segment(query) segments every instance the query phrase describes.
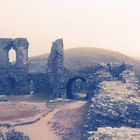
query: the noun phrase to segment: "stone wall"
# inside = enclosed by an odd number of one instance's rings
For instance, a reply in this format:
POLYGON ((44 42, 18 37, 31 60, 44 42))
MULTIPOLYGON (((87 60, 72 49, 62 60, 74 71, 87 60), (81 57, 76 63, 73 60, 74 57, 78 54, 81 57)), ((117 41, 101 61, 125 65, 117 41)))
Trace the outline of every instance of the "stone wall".
POLYGON ((25 69, 18 69, 14 67, 7 67, 9 68, 4 68, 2 69, 1 67, 0 72, 0 94, 13 95, 17 94, 18 95, 29 94, 29 89, 28 74, 25 69))
POLYGON ((29 45, 28 41, 24 38, 19 38, 13 39, 7 38, 1 38, 0 41, 0 82, 0 94, 8 94, 6 95, 18 94, 22 95, 23 94, 29 94, 29 83, 28 79, 29 79, 27 71, 28 69, 28 45, 29 45), (15 64, 10 63, 9 60, 9 51, 12 49, 14 49, 16 53, 16 60, 15 64))
POLYGON ((47 73, 31 73, 33 74, 29 73, 29 81, 33 81, 32 90, 34 93, 39 95, 40 94, 49 95, 50 94, 51 96, 52 92, 51 85, 50 86, 50 81, 49 77, 47 73))
POLYGON ((12 49, 14 49, 16 53, 16 61, 15 66, 18 67, 26 67, 27 69, 28 63, 28 47, 29 43, 28 43, 27 39, 23 38, 10 39, 9 37, 9 39, 5 38, 1 38, 0 41, 0 66, 3 67, 7 67, 11 65, 9 61, 9 51, 12 49))
POLYGON ((129 81, 129 85, 131 80, 134 85, 134 80, 137 85, 138 83, 138 81, 134 74, 133 70, 133 66, 129 64, 123 63, 117 63, 111 64, 113 63, 107 64, 101 63, 93 66, 90 66, 90 65, 79 68, 77 75, 79 75, 85 77, 86 77, 86 87, 87 95, 89 99, 98 92, 99 83, 103 82, 104 81, 110 81, 119 80, 124 82, 129 81))
MULTIPOLYGON (((90 136, 91 133, 96 133, 100 128, 109 127, 115 128, 122 127, 140 128, 140 98, 139 87, 136 76, 132 70, 126 69, 126 70, 119 74, 119 76, 118 80, 114 79, 113 81, 105 81, 100 83, 96 92, 96 96, 95 94, 92 99, 91 104, 88 111, 87 120, 84 127, 85 132, 85 137, 90 136)), ((91 139, 96 138, 94 135, 91 139)), ((96 139, 99 140, 103 140, 101 139, 96 139)))

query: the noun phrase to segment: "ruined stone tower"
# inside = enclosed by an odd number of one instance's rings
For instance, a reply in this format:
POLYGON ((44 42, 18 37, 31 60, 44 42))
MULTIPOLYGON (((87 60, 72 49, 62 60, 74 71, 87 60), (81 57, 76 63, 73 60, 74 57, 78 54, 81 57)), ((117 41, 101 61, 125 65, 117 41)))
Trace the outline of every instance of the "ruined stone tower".
POLYGON ((64 55, 63 44, 63 40, 61 39, 57 39, 59 40, 54 41, 52 44, 51 52, 48 59, 47 68, 47 72, 49 76, 50 80, 51 87, 52 89, 52 93, 58 97, 60 97, 62 94, 63 84, 64 68, 64 55))
POLYGON ((14 39, 8 38, 1 38, 0 41, 0 94, 5 94, 9 95, 14 94, 24 94, 28 92, 28 86, 29 88, 28 81, 28 76, 27 72, 28 68, 28 45, 29 45, 28 41, 24 38, 18 38, 14 39), (16 62, 13 64, 12 65, 9 61, 9 52, 11 49, 15 50, 16 56, 16 62))

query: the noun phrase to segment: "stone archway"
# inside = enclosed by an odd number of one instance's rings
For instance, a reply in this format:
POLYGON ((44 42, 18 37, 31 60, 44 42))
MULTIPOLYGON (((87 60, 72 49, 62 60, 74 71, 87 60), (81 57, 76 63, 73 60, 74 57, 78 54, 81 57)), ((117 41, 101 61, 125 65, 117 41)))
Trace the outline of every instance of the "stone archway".
POLYGON ((75 98, 74 97, 73 93, 72 88, 73 83, 78 79, 79 79, 83 82, 85 82, 87 81, 83 78, 79 76, 75 76, 75 77, 69 79, 66 85, 66 98, 71 99, 75 98))

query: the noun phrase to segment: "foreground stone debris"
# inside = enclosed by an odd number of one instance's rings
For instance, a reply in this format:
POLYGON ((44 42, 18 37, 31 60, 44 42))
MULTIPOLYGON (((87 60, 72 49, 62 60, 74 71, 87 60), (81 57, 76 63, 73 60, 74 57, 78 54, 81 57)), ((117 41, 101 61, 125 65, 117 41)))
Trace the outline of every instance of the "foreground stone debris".
POLYGON ((93 132, 92 136, 87 140, 140 140, 140 129, 126 128, 127 127, 116 128, 107 127, 103 128, 99 128, 97 132, 93 132))
POLYGON ((140 104, 139 89, 138 85, 132 83, 132 79, 131 81, 130 79, 131 83, 130 85, 129 78, 128 79, 127 83, 124 83, 120 81, 106 81, 101 83, 99 87, 100 88, 98 94, 92 98, 92 102, 89 109, 87 118, 87 122, 85 126, 85 131, 86 131, 88 136, 89 136, 93 133, 94 133, 91 140, 122 140, 127 138, 127 140, 131 140, 134 131, 134 137, 136 133, 136 135, 137 139, 134 140, 138 140, 140 136, 140 129, 132 129, 132 128, 140 128, 140 104), (131 137, 131 132, 129 136, 129 132, 132 130, 132 135, 131 137), (112 127, 114 128, 105 128, 103 127, 112 127), (123 127, 125 128, 119 129, 119 127, 123 127), (122 133, 124 132, 126 128, 126 133, 122 133), (114 132, 117 133, 115 137, 114 132), (116 130, 114 127, 117 127, 116 130), (129 128, 126 127, 131 127, 129 128))

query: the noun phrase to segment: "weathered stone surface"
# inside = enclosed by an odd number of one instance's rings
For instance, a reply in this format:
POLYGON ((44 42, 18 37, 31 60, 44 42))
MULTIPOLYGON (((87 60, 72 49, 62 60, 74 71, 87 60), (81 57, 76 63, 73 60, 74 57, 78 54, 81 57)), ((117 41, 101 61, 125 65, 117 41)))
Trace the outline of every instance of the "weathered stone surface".
POLYGON ((124 63, 113 63, 107 64, 108 67, 111 74, 115 77, 119 77, 119 74, 126 70, 134 71, 133 70, 133 66, 129 64, 127 64, 123 62, 124 63))
POLYGON ((3 67, 8 65, 9 63, 8 56, 8 52, 11 48, 12 44, 12 39, 8 38, 0 38, 0 66, 3 67))
POLYGON ((97 94, 97 95, 92 98, 92 102, 89 109, 87 118, 87 122, 85 126, 85 131, 88 132, 93 131, 97 131, 98 128, 103 127, 119 127, 123 126, 127 127, 140 128, 140 100, 138 88, 136 91, 136 86, 135 84, 130 86, 129 84, 124 83, 120 81, 110 81, 106 82, 107 81, 103 82, 99 85, 100 89, 97 94))
POLYGON ((105 127, 103 128, 99 128, 97 132, 94 131, 90 133, 93 133, 91 137, 87 140, 140 140, 140 129, 136 129, 124 127, 118 128, 105 127))
POLYGON ((27 69, 28 67, 28 46, 29 44, 27 40, 23 38, 11 39, 2 39, 1 37, 0 42, 0 94, 9 94, 7 95, 16 94, 28 94, 29 92, 29 85, 27 69), (9 50, 13 48, 16 52, 16 62, 13 66, 9 61, 9 50))
POLYGON ((31 89, 33 93, 34 95, 34 93, 40 95, 40 94, 47 95, 51 95, 52 94, 50 80, 48 77, 49 77, 47 73, 30 73, 28 74, 29 78, 29 82, 32 82, 32 89, 31 89))
POLYGON ((137 85, 138 83, 138 79, 136 77, 134 72, 129 70, 126 70, 122 72, 122 74, 121 72, 119 76, 120 80, 124 82, 124 83, 131 84, 135 85, 133 84, 137 85))
POLYGON ((113 81, 113 78, 111 74, 107 72, 99 71, 97 72, 92 74, 88 76, 86 81, 87 87, 87 95, 88 97, 86 98, 90 99, 96 94, 98 90, 98 86, 100 82, 105 81, 113 81))
POLYGON ((0 42, 0 63, 1 67, 8 67, 10 65, 9 60, 9 53, 10 49, 14 48, 13 49, 15 50, 16 54, 16 66, 19 67, 27 67, 28 63, 28 47, 29 43, 28 43, 27 39, 23 38, 9 39, 5 39, 7 38, 3 39, 1 37, 0 42))
POLYGON ((63 44, 63 40, 61 39, 57 39, 59 40, 54 41, 52 44, 51 52, 48 59, 47 68, 47 72, 50 78, 50 81, 52 89, 53 94, 57 96, 61 96, 62 92, 61 94, 63 88, 63 84, 64 80, 63 82, 64 68, 64 55, 63 44))
POLYGON ((27 40, 28 39, 22 38, 16 38, 13 42, 13 48, 16 52, 16 66, 21 67, 23 67, 24 65, 24 67, 28 65, 28 48, 29 44, 27 40))

